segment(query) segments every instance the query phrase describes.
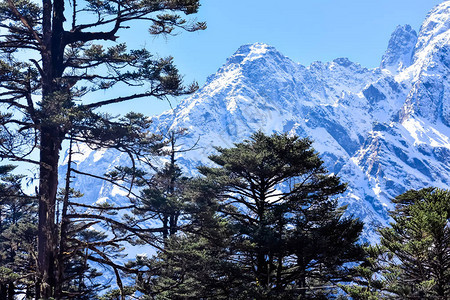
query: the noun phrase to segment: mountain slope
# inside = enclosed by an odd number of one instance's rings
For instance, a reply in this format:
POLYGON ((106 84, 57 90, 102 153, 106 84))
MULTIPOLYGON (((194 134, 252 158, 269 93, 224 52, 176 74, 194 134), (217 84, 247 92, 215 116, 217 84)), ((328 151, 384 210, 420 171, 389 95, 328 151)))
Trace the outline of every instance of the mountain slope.
MULTIPOLYGON (((371 240, 375 226, 387 223, 391 198, 409 189, 428 186, 449 187, 450 173, 450 1, 446 1, 435 8, 429 13, 418 34, 409 25, 397 27, 391 37, 379 68, 368 69, 345 58, 339 58, 327 63, 315 62, 307 67, 294 62, 269 45, 258 43, 240 47, 215 74, 209 77, 205 85, 193 95, 183 101, 174 109, 154 118, 153 131, 187 128, 190 133, 180 141, 185 149, 196 144, 196 150, 184 153, 179 162, 187 173, 195 174, 195 167, 201 164, 209 164, 207 156, 215 151, 213 146, 229 147, 235 142, 241 141, 257 130, 267 132, 287 132, 311 138, 330 172, 336 173, 349 185, 348 192, 340 199, 341 203, 349 206, 350 213, 366 221, 366 237, 371 240)), ((117 158, 107 153, 102 155, 91 153, 79 161, 78 168, 85 168, 94 163, 94 155, 99 159, 95 163, 105 164, 105 169, 112 167, 117 158)), ((114 198, 115 194, 104 185, 92 189, 89 197, 93 201, 101 197, 114 198)))

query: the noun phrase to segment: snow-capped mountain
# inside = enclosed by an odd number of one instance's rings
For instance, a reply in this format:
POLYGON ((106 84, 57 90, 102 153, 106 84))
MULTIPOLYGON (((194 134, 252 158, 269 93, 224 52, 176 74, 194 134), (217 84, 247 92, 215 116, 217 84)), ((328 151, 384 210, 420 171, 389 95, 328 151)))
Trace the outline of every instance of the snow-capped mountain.
MULTIPOLYGON (((450 1, 445 1, 430 11, 418 34, 408 25, 397 27, 392 35, 378 68, 368 69, 345 58, 339 58, 327 63, 315 62, 307 67, 294 62, 269 45, 259 43, 241 46, 215 74, 208 78, 206 84, 190 97, 181 102, 176 108, 153 118, 153 131, 188 128, 189 134, 178 141, 185 149, 196 144, 195 150, 184 153, 178 161, 189 174, 195 174, 195 167, 201 164, 209 164, 207 156, 214 152, 213 146, 228 147, 246 138, 259 129, 267 133, 286 132, 313 139, 315 149, 320 153, 329 171, 338 174, 344 182, 348 182, 348 192, 339 200, 348 206, 348 212, 364 220, 369 240, 373 228, 388 221, 388 209, 393 208, 390 199, 409 189, 429 186, 450 187, 450 1)), ((78 168, 91 168, 100 164, 105 167, 103 172, 115 165, 120 157, 107 153, 92 152, 78 158, 78 168)), ((88 197, 93 202, 105 197, 112 199, 121 193, 105 184, 92 184, 88 197)))

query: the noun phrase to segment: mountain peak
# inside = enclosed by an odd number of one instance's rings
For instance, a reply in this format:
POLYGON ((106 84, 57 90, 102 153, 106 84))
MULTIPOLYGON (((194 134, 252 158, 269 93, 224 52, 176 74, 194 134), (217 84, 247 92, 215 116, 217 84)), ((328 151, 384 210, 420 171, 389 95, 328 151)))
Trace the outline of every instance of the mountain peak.
POLYGON ((252 54, 259 53, 263 54, 270 50, 274 50, 275 48, 274 47, 264 43, 258 42, 251 44, 247 44, 240 46, 234 55, 247 55, 252 54))
POLYGON ((348 67, 354 64, 354 63, 347 58, 345 57, 340 57, 342 58, 337 58, 333 60, 333 62, 339 65, 344 67, 348 67))
POLYGON ((274 47, 267 44, 258 42, 259 43, 248 44, 240 46, 234 54, 226 60, 225 64, 221 66, 217 72, 209 76, 206 81, 205 87, 214 82, 215 82, 214 86, 223 86, 229 83, 235 82, 242 76, 246 78, 250 78, 257 81, 261 78, 262 74, 282 71, 283 72, 288 69, 297 68, 297 64, 281 53, 274 47), (260 70, 264 68, 264 72, 260 70))
POLYGON ((450 1, 445 1, 434 8, 430 11, 422 25, 419 32, 418 41, 415 48, 414 52, 413 63, 424 58, 430 54, 430 52, 433 52, 432 48, 439 47, 443 45, 448 44, 448 40, 450 36, 450 1), (427 47, 432 44, 433 44, 433 47, 427 47))
POLYGON ((272 46, 268 45, 264 43, 259 43, 247 44, 239 47, 237 51, 227 60, 227 64, 231 64, 235 63, 239 64, 246 61, 252 61, 271 53, 272 54, 279 52, 272 46))
POLYGON ((388 44, 388 48, 383 56, 381 61, 380 68, 389 70, 391 73, 395 73, 411 65, 413 51, 417 41, 417 34, 415 30, 409 25, 405 25, 401 26, 397 26, 397 27, 392 34, 388 44))

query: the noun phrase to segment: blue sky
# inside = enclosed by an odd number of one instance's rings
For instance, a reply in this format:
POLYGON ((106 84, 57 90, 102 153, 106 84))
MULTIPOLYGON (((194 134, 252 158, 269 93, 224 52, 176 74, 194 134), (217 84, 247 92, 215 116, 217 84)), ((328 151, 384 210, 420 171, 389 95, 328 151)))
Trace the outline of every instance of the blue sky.
MULTIPOLYGON (((263 0, 204 0, 200 12, 193 17, 207 22, 208 30, 192 33, 181 33, 175 37, 157 38, 150 36, 142 24, 130 30, 123 30, 122 35, 131 48, 143 46, 162 56, 172 55, 187 83, 196 80, 201 86, 208 75, 212 74, 243 44, 262 42, 274 46, 285 55, 306 66, 315 61, 330 61, 338 57, 345 57, 366 67, 371 68, 377 67, 386 48, 390 36, 397 25, 410 24, 417 32, 429 10, 443 1, 429 0, 280 0, 275 1, 263 0)), ((155 100, 147 101, 137 100, 126 106, 148 115, 154 115, 170 108, 167 103, 155 100)), ((124 113, 124 107, 109 107, 112 113, 124 113)), ((171 101, 175 106, 181 99, 171 101)))

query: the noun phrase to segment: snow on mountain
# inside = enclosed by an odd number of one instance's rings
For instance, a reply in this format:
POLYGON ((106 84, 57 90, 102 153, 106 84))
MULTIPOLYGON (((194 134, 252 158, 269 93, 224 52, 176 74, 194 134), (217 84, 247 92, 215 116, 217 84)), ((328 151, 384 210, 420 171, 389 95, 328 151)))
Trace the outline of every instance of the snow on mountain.
POLYGON ((388 47, 385 53, 382 58, 380 66, 381 69, 387 70, 394 74, 398 72, 411 65, 413 54, 414 48, 417 42, 417 35, 416 30, 412 29, 410 25, 406 25, 402 26, 398 26, 393 33, 389 42, 388 47))
MULTIPOLYGON (((315 62, 307 67, 294 62, 269 45, 259 43, 241 46, 215 74, 209 77, 205 85, 175 108, 154 118, 153 131, 188 128, 189 134, 180 141, 185 149, 196 144, 196 150, 184 153, 178 160, 188 174, 194 175, 196 165, 209 164, 207 156, 215 151, 213 146, 229 147, 259 130, 269 133, 276 132, 287 132, 314 139, 314 148, 319 151, 329 171, 337 174, 349 185, 347 193, 340 199, 342 204, 348 205, 350 213, 364 220, 366 224, 366 239, 373 239, 373 228, 388 221, 388 209, 392 208, 391 198, 409 189, 430 186, 449 188, 450 179, 450 1, 445 1, 429 13, 418 34, 408 25, 397 27, 392 35, 379 68, 368 69, 345 58, 339 58, 327 63, 315 62)), ((100 168, 105 172, 121 159, 107 151, 100 155, 94 151, 79 159, 78 168, 100 168)), ((98 198, 114 200, 113 192, 105 183, 91 185, 89 199, 94 203, 98 198)))

